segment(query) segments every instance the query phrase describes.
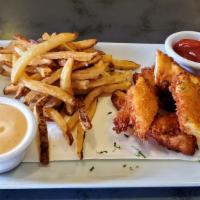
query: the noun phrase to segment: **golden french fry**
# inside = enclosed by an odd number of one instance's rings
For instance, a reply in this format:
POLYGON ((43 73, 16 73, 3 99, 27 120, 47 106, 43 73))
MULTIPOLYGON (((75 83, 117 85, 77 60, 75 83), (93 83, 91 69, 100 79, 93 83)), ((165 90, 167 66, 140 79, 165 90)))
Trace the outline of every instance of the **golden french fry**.
POLYGON ((51 96, 53 96, 61 100, 67 104, 74 105, 75 101, 74 102, 74 97, 68 93, 59 88, 59 87, 47 84, 40 81, 37 81, 26 78, 24 78, 20 80, 24 85, 26 87, 32 90, 43 93, 47 94, 51 96))
MULTIPOLYGON (((103 93, 111 93, 117 90, 126 90, 131 86, 131 82, 129 81, 123 81, 125 82, 113 84, 109 85, 101 86, 94 89, 87 95, 84 101, 84 102, 86 109, 87 110, 92 102, 99 96, 103 93)), ((68 124, 69 129, 72 130, 74 129, 78 121, 79 116, 78 112, 75 112, 69 119, 67 122, 68 124)))
POLYGON ((19 87, 19 85, 15 85, 11 84, 9 85, 7 85, 4 89, 3 91, 4 95, 8 95, 15 94, 17 91, 19 87))
POLYGON ((48 76, 52 73, 52 69, 48 67, 37 67, 36 69, 41 76, 42 78, 43 76, 43 78, 48 76))
POLYGON ((73 80, 72 83, 72 88, 75 89, 81 89, 85 90, 88 89, 90 81, 88 80, 73 80))
POLYGON ((73 65, 73 70, 75 70, 85 68, 91 65, 95 64, 101 60, 102 56, 99 54, 96 55, 96 56, 89 61, 85 62, 75 62, 74 67, 73 65))
POLYGON ((61 89, 62 89, 72 94, 73 93, 72 90, 71 78, 72 70, 74 62, 73 58, 69 58, 63 68, 60 76, 60 85, 61 89))
POLYGON ((46 115, 51 119, 56 122, 56 123, 60 128, 62 131, 63 135, 66 139, 68 144, 71 145, 72 145, 73 141, 73 138, 69 130, 68 129, 67 124, 63 117, 62 116, 58 111, 53 108, 46 108, 45 106, 44 111, 45 115, 46 115))
POLYGON ((49 162, 49 146, 48 133, 47 129, 46 120, 43 114, 43 107, 46 103, 47 102, 49 97, 45 96, 38 100, 34 107, 34 113, 37 119, 38 123, 39 140, 39 144, 40 154, 39 153, 40 158, 40 162, 45 165, 47 165, 49 162))
POLYGON ((84 70, 78 70, 72 73, 72 79, 74 80, 78 80, 93 79, 97 78, 106 70, 107 66, 104 62, 100 60, 99 62, 92 67, 88 68, 84 70))
POLYGON ((77 36, 77 34, 73 33, 62 33, 52 37, 48 40, 33 46, 28 49, 17 61, 13 67, 11 75, 11 79, 12 83, 16 84, 25 70, 26 67, 32 59, 40 55, 45 53, 50 50, 66 42, 68 42, 74 40, 77 36))
POLYGON ((102 56, 102 60, 105 62, 112 63, 112 55, 108 54, 106 54, 102 56))
POLYGON ((31 79, 39 81, 43 79, 43 78, 39 73, 35 73, 30 76, 31 79))
POLYGON ((99 53, 97 52, 89 53, 83 52, 67 51, 60 51, 58 52, 50 52, 43 55, 43 58, 52 59, 64 59, 73 58, 74 60, 81 61, 89 61, 99 53))
POLYGON ((77 51, 78 49, 78 51, 81 50, 87 49, 93 47, 97 42, 97 40, 95 39, 85 39, 87 40, 83 40, 74 42, 73 43, 75 47, 77 51))
MULTIPOLYGON (((76 139, 75 137, 76 144, 75 142, 76 148, 76 152, 80 160, 84 159, 83 158, 83 152, 84 142, 85 136, 85 132, 80 123, 79 121, 77 128, 76 139)), ((96 111, 97 103, 97 99, 95 99, 91 104, 91 105, 88 110, 88 114, 90 121, 91 121, 96 111)))
POLYGON ((83 149, 85 136, 85 132, 80 123, 79 122, 77 126, 76 141, 76 152, 80 160, 84 159, 83 158, 83 149))
POLYGON ((30 105, 31 103, 35 103, 36 102, 44 96, 44 94, 39 92, 33 91, 33 90, 29 92, 24 96, 24 102, 26 105, 30 105))
POLYGON ((12 54, 0 54, 0 62, 12 62, 12 54))
POLYGON ((42 34, 42 40, 45 40, 43 41, 50 39, 51 36, 46 32, 42 34))
POLYGON ((3 64, 2 66, 1 66, 3 70, 7 72, 9 74, 11 74, 11 69, 13 69, 8 66, 3 64))
POLYGON ((59 80, 61 72, 62 72, 62 68, 60 68, 54 72, 48 77, 44 78, 42 81, 43 83, 50 84, 50 85, 57 81, 58 80, 59 80))
POLYGON ((78 106, 79 117, 79 121, 82 126, 82 127, 84 130, 88 130, 92 128, 92 125, 90 119, 89 119, 87 111, 86 111, 84 103, 83 103, 79 101, 78 106))
POLYGON ((130 81, 132 76, 132 73, 128 71, 128 72, 119 73, 115 73, 112 75, 107 75, 101 78, 95 80, 91 80, 89 84, 89 88, 92 88, 100 86, 105 85, 111 84, 118 83, 128 80, 130 81))
POLYGON ((113 65, 116 69, 129 70, 134 70, 140 67, 140 65, 132 61, 124 60, 112 59, 112 63, 113 65))

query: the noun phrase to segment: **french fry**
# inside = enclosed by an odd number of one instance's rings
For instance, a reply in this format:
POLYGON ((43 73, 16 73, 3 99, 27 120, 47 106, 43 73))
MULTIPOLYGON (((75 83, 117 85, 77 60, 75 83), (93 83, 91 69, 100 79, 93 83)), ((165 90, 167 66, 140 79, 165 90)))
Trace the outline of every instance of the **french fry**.
POLYGON ((39 81, 43 79, 43 78, 39 73, 35 73, 30 76, 31 79, 39 81))
POLYGON ((114 92, 113 92, 111 96, 111 100, 114 106, 117 110, 119 110, 124 106, 126 99, 126 93, 123 92, 119 90, 118 90, 114 92))
POLYGON ((31 79, 30 79, 25 78, 21 79, 22 84, 24 84, 24 86, 32 90, 43 93, 47 94, 51 96, 53 96, 61 100, 67 104, 69 104, 73 106, 75 102, 73 96, 59 88, 59 87, 47 84, 40 81, 31 80, 31 79))
POLYGON ((107 66, 106 64, 101 61, 99 61, 95 66, 88 68, 84 70, 78 70, 72 73, 72 79, 74 80, 78 80, 93 79, 97 78, 106 70, 107 66))
POLYGON ((0 54, 0 62, 12 62, 12 54, 0 54))
POLYGON ((52 69, 46 66, 47 67, 37 67, 36 69, 41 76, 42 78, 43 76, 43 78, 48 76, 52 73, 52 69))
POLYGON ((79 121, 82 127, 85 131, 91 129, 92 127, 92 125, 87 113, 87 111, 86 111, 84 103, 83 103, 80 101, 79 100, 78 107, 79 117, 79 121))
POLYGON ((31 103, 35 103, 44 96, 44 94, 39 92, 33 91, 33 90, 29 92, 25 95, 24 99, 24 103, 27 105, 30 105, 31 103))
POLYGON ((53 108, 44 108, 45 115, 46 115, 51 119, 56 122, 56 123, 60 128, 62 131, 63 135, 66 139, 68 144, 71 145, 72 145, 73 141, 73 139, 72 135, 67 126, 67 124, 63 117, 62 116, 58 111, 53 108))
POLYGON ((116 69, 127 70, 134 70, 140 67, 140 65, 132 61, 124 60, 112 59, 112 63, 113 65, 116 69))
POLYGON ((73 58, 74 60, 81 61, 89 61, 99 53, 97 52, 89 53, 83 52, 67 51, 60 51, 58 52, 50 52, 43 55, 44 58, 51 59, 64 59, 73 58))
POLYGON ((62 68, 61 68, 59 69, 58 69, 54 72, 48 77, 44 78, 41 82, 48 84, 50 84, 50 85, 57 81, 58 80, 59 80, 61 72, 62 72, 62 68))
POLYGON ((51 97, 47 103, 45 104, 45 108, 51 108, 59 106, 62 102, 61 100, 54 97, 51 97))
POLYGON ((101 78, 95 80, 91 80, 89 84, 89 88, 92 88, 104 85, 112 84, 122 82, 128 80, 130 81, 132 76, 132 73, 130 72, 124 72, 122 73, 114 73, 114 74, 109 76, 105 76, 101 78))
POLYGON ((101 60, 102 56, 99 54, 96 55, 96 56, 89 61, 85 62, 75 62, 74 67, 73 65, 73 70, 75 70, 85 68, 90 66, 91 65, 95 64, 101 60))
POLYGON ((15 99, 18 99, 25 95, 26 95, 29 91, 30 90, 22 85, 20 85, 16 92, 15 97, 15 99))
MULTIPOLYGON (((77 127, 77 131, 75 139, 76 143, 75 142, 76 148, 76 152, 80 160, 84 159, 83 158, 83 151, 84 143, 85 135, 85 131, 81 125, 81 123, 79 122, 77 127)), ((92 120, 92 119, 96 111, 97 103, 97 99, 95 99, 91 104, 91 105, 88 110, 88 115, 91 122, 92 120)))
POLYGON ((71 94, 73 93, 72 90, 71 78, 72 70, 74 62, 73 58, 69 58, 63 68, 60 76, 60 85, 61 89, 65 90, 66 91, 71 94))
POLYGON ((12 84, 8 85, 4 88, 4 90, 3 91, 4 95, 12 95, 16 93, 19 87, 19 85, 15 85, 12 84))
POLYGON ((46 97, 43 97, 39 100, 37 102, 34 107, 34 113, 36 117, 38 122, 39 140, 39 144, 40 154, 39 152, 40 159, 40 163, 47 165, 49 162, 49 145, 48 134, 47 129, 46 120, 43 114, 43 107, 46 103, 47 102, 49 97, 48 96, 44 96, 46 97))
POLYGON ((87 39, 85 40, 73 42, 74 46, 75 46, 76 50, 80 51, 81 50, 87 49, 93 47, 97 42, 97 40, 95 39, 87 39))
MULTIPOLYGON (((92 90, 86 97, 84 101, 84 102, 86 109, 87 110, 92 102, 99 96, 103 93, 111 93, 117 90, 125 90, 125 91, 131 86, 131 82, 129 81, 125 81, 121 83, 114 84, 103 86, 98 87, 92 90)), ((68 124, 69 129, 72 130, 73 130, 78 122, 79 116, 78 112, 77 111, 68 119, 66 119, 68 124)))
POLYGON ((11 68, 8 66, 3 64, 2 66, 1 66, 3 70, 7 72, 9 74, 11 74, 11 68))
POLYGON ((83 150, 85 135, 85 131, 82 127, 80 123, 79 122, 77 126, 76 141, 76 152, 80 160, 84 159, 83 158, 83 150))
POLYGON ((88 80, 73 80, 72 83, 72 88, 75 89, 81 89, 85 90, 89 88, 89 85, 90 81, 88 80))
POLYGON ((25 70, 26 67, 33 58, 45 53, 50 50, 66 42, 68 42, 74 40, 77 36, 77 34, 73 33, 62 33, 52 37, 48 40, 33 46, 28 49, 17 61, 12 69, 11 78, 12 83, 16 84, 19 80, 21 75, 22 75, 25 70))
POLYGON ((105 62, 112 63, 112 55, 108 54, 106 54, 102 56, 102 60, 105 62))

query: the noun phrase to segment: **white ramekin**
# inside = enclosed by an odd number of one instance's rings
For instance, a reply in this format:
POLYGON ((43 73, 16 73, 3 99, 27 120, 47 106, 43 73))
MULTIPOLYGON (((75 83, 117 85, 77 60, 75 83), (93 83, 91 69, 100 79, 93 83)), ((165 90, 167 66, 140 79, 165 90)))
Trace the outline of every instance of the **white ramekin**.
POLYGON ((25 155, 27 149, 33 140, 36 134, 37 128, 37 124, 35 118, 33 114, 29 109, 28 107, 18 101, 17 100, 5 97, 0 97, 0 103, 2 104, 6 104, 12 106, 16 108, 23 113, 27 121, 27 130, 24 137, 20 143, 15 147, 9 151, 3 154, 0 154, 0 173, 6 172, 14 168, 19 165, 22 161, 25 155))
POLYGON ((183 66, 183 67, 190 68, 198 70, 200 70, 200 63, 192 61, 189 60, 181 56, 174 51, 173 47, 175 43, 182 39, 191 39, 200 40, 200 32, 190 31, 182 31, 173 34, 168 37, 167 38, 165 41, 165 49, 168 55, 173 58, 176 62, 183 66))

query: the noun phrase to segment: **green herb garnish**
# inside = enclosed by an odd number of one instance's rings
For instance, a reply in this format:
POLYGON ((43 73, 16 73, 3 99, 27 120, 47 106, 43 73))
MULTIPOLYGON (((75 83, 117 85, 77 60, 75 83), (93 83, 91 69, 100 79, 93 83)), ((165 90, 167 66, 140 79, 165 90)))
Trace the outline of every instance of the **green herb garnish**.
POLYGON ((124 168, 128 165, 124 164, 123 167, 124 168))
POLYGON ((111 111, 106 114, 109 115, 113 113, 111 111))
POLYGON ((107 150, 103 150, 103 151, 96 152, 99 154, 108 153, 108 151, 107 150))
POLYGON ((93 166, 88 170, 91 172, 96 168, 93 166))
POLYGON ((117 149, 119 149, 120 151, 121 147, 119 144, 118 146, 116 142, 114 142, 114 147, 113 152, 117 149))

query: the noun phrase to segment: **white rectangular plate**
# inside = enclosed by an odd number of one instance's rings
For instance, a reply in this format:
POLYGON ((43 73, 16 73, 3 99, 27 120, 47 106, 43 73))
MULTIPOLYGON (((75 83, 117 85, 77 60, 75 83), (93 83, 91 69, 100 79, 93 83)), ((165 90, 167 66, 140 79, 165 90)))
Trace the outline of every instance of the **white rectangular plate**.
MULTIPOLYGON (((88 160, 86 161, 75 161, 53 162, 47 167, 40 166, 38 163, 23 163, 18 168, 11 172, 0 175, 0 188, 73 188, 77 187, 81 188, 88 187, 146 187, 183 186, 200 186, 200 169, 199 171, 200 163, 196 162, 174 161, 133 160, 88 160), (90 170, 94 165, 94 170, 90 172, 90 170)), ((104 51, 111 54, 116 57, 124 59, 132 59, 144 66, 151 66, 154 62, 156 49, 160 49, 163 50, 164 46, 160 44, 133 44, 111 43, 100 43, 98 47, 104 51)))

